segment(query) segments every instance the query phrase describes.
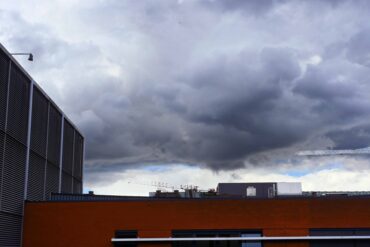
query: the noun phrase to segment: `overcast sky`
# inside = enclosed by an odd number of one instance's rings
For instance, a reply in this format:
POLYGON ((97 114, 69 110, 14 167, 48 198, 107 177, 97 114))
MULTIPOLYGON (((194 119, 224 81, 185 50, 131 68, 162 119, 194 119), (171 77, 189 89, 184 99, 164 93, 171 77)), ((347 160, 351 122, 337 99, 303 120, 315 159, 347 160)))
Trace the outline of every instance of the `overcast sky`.
POLYGON ((299 150, 364 148, 370 145, 370 1, 322 0, 293 1, 283 0, 93 0, 19 1, 13 0, 0 4, 0 41, 10 52, 33 52, 35 61, 31 63, 21 57, 16 57, 35 79, 83 132, 86 142, 85 189, 108 194, 146 194, 156 188, 139 184, 161 181, 176 185, 193 184, 205 189, 216 186, 218 182, 235 181, 302 181, 305 190, 370 190, 370 161, 364 156, 310 158, 298 157, 293 154, 299 150))

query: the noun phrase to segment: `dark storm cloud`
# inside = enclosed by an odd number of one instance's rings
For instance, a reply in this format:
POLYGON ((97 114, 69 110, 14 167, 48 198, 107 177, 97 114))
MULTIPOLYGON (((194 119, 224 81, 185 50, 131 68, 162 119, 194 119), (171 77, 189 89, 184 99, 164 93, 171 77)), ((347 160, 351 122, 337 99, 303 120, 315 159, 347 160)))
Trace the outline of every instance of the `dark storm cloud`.
POLYGON ((334 147, 337 149, 357 149, 366 147, 370 146, 370 124, 365 124, 367 125, 362 125, 353 127, 351 128, 339 130, 335 130, 328 133, 327 132, 327 136, 334 142, 334 147))
MULTIPOLYGON (((60 5, 61 13, 68 13, 70 25, 59 24, 63 16, 51 15, 49 21, 59 27, 57 31, 41 19, 30 22, 27 17, 9 10, 0 12, 1 23, 8 23, 6 27, 1 27, 0 36, 12 50, 27 49, 38 51, 39 59, 35 65, 26 65, 36 79, 41 78, 47 91, 76 123, 84 133, 86 140, 87 170, 93 172, 118 170, 145 164, 162 163, 183 163, 206 166, 214 170, 239 168, 249 163, 266 165, 277 164, 268 154, 281 149, 296 150, 315 137, 329 139, 336 148, 359 147, 367 143, 370 109, 370 67, 370 32, 366 25, 370 11, 365 0, 355 5, 348 1, 338 1, 336 5, 329 1, 225 1, 172 1, 97 1, 69 6, 60 5)), ((45 3, 45 8, 56 8, 45 3)))
POLYGON ((288 97, 284 96, 284 92, 290 85, 292 80, 300 75, 300 70, 297 59, 292 50, 284 48, 266 48, 250 57, 251 53, 243 52, 227 57, 215 58, 208 62, 206 66, 201 66, 189 76, 185 75, 179 79, 181 88, 176 90, 160 88, 162 93, 157 92, 158 88, 146 87, 142 93, 135 92, 129 101, 136 103, 130 106, 121 105, 117 107, 123 111, 129 111, 121 115, 121 122, 116 122, 117 126, 110 126, 109 130, 102 132, 102 136, 112 133, 108 138, 98 140, 105 149, 99 148, 98 143, 90 146, 96 147, 91 158, 106 157, 115 157, 114 153, 123 154, 114 150, 130 150, 127 155, 153 154, 150 160, 145 161, 145 157, 136 157, 143 162, 163 162, 169 159, 173 162, 182 162, 203 164, 216 169, 229 169, 243 166, 243 159, 250 154, 291 144, 302 139, 311 125, 306 123, 299 109, 283 105, 292 103, 288 97), (302 120, 293 122, 285 120, 293 114, 301 115, 302 120), (119 134, 122 130, 122 123, 128 131, 119 134), (156 161, 154 153, 161 153, 156 161), (165 91, 170 92, 173 96, 168 96, 165 91), (122 139, 128 140, 122 144, 122 139), (106 147, 116 146, 111 149, 106 147), (249 66, 253 63, 254 67, 249 66))
POLYGON ((187 128, 190 137, 184 145, 197 147, 193 152, 199 160, 204 160, 209 165, 220 168, 226 167, 228 163, 243 166, 242 160, 249 154, 276 147, 288 145, 302 138, 310 127, 303 121, 292 122, 287 120, 294 112, 301 116, 299 109, 286 107, 284 112, 280 107, 291 100, 283 95, 293 79, 300 75, 300 69, 292 51, 282 48, 277 49, 267 48, 251 57, 246 53, 241 53, 225 58, 217 58, 212 62, 208 62, 206 66, 199 65, 198 71, 186 81, 189 88, 181 93, 178 98, 183 99, 183 107, 187 109, 184 116, 187 121, 197 124, 193 127, 187 128), (278 65, 277 61, 285 61, 278 65))

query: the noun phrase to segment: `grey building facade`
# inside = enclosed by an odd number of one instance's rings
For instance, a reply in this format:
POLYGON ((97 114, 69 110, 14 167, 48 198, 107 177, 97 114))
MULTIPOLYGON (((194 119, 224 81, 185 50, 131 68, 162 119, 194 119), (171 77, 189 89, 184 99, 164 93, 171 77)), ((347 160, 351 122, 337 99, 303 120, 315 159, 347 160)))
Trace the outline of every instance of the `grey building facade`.
POLYGON ((254 191, 254 193, 253 197, 260 198, 267 198, 274 197, 275 195, 276 187, 276 183, 270 183, 266 182, 268 183, 219 183, 217 187, 217 191, 219 195, 240 196, 247 197, 248 195, 247 196, 248 189, 252 189, 252 194, 254 191))
POLYGON ((63 113, 13 58, 5 48, 0 44, 0 246, 21 246, 24 200, 48 200, 51 193, 82 193, 84 139, 82 135, 66 117, 63 113))
POLYGON ((240 197, 261 198, 270 198, 278 196, 302 196, 302 186, 300 182, 260 182, 258 183, 219 183, 217 187, 217 194, 221 196, 236 196, 240 197))

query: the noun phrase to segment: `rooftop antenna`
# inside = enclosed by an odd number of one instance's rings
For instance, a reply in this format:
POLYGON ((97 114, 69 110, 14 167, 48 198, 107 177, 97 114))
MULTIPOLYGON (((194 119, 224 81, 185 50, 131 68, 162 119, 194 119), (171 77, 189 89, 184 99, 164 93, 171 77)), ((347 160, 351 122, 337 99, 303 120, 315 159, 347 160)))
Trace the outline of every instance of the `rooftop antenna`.
POLYGON ((163 189, 180 190, 198 190, 199 186, 191 185, 182 185, 178 186, 170 184, 165 182, 159 181, 152 181, 151 183, 132 181, 128 181, 128 183, 141 185, 155 187, 158 189, 163 189))
POLYGON ((147 186, 154 187, 156 187, 158 189, 169 189, 173 190, 177 189, 177 187, 173 185, 168 184, 168 183, 157 181, 153 181, 150 183, 143 182, 129 181, 128 183, 147 186))
POLYGON ((180 185, 180 189, 187 190, 198 190, 199 186, 194 185, 190 185, 186 184, 184 185, 180 185))

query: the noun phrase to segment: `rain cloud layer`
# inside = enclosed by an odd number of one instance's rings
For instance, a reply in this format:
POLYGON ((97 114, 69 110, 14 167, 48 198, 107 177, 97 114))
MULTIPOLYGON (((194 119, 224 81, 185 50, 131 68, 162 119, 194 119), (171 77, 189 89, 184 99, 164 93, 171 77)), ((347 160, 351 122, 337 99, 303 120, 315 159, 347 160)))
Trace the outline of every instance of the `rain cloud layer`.
POLYGON ((92 173, 119 170, 147 164, 187 164, 217 171, 239 169, 248 166, 277 166, 281 163, 298 163, 293 154, 298 150, 333 148, 362 148, 370 145, 370 1, 358 1, 219 0, 101 1, 70 1, 45 1, 37 5, 22 1, 12 1, 0 6, 0 41, 11 51, 32 51, 35 56, 35 63, 21 62, 38 82, 84 133, 86 140, 86 171, 92 173))

